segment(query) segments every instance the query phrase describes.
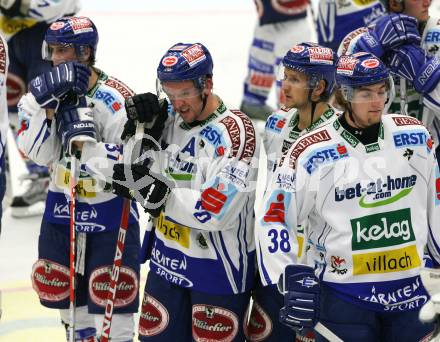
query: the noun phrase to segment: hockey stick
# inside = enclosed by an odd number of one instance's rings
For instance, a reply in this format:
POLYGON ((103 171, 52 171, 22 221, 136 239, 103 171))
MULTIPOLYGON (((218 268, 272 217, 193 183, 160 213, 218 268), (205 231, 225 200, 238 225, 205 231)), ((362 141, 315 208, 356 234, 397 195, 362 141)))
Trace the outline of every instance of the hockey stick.
MULTIPOLYGON (((115 300, 117 289, 117 285, 119 277, 120 268, 122 265, 122 258, 125 247, 125 239, 128 227, 129 213, 130 215, 131 200, 127 199, 124 199, 121 220, 115 254, 111 275, 111 280, 107 294, 107 298, 100 340, 102 342, 108 342, 110 334, 115 300)), ((144 130, 144 125, 138 123, 136 129, 136 137, 138 136, 142 137, 144 130)), ((141 145, 140 152, 142 152, 142 147, 141 145)), ((140 144, 142 145, 142 139, 140 144)))
POLYGON ((405 78, 401 77, 400 78, 399 86, 400 98, 400 113, 403 115, 408 115, 406 108, 407 100, 406 80, 405 78))
POLYGON ((314 330, 329 341, 332 342, 343 342, 343 340, 338 337, 338 336, 325 326, 321 323, 319 322, 315 325, 314 330))
POLYGON ((75 218, 76 186, 77 156, 71 156, 70 159, 70 181, 69 179, 70 187, 70 252, 69 267, 70 273, 69 277, 70 281, 69 298, 70 303, 69 310, 69 342, 75 342, 75 294, 76 282, 75 275, 76 241, 75 218))

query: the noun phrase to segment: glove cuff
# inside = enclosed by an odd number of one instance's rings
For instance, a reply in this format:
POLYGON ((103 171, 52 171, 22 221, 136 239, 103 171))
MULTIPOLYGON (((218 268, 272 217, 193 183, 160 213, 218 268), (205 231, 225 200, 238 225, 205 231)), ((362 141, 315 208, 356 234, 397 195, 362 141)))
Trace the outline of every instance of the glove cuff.
POLYGON ((417 92, 424 94, 430 93, 440 82, 440 60, 436 55, 426 63, 417 71, 414 81, 414 86, 417 92))

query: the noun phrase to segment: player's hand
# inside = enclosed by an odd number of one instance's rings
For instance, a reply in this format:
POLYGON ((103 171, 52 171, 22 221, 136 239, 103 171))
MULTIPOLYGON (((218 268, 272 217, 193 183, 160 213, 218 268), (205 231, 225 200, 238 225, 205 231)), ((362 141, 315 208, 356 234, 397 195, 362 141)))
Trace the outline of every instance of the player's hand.
POLYGON ((84 96, 81 96, 76 103, 68 102, 70 103, 61 103, 58 111, 55 116, 56 120, 57 133, 61 140, 64 151, 71 156, 75 147, 76 148, 83 145, 77 143, 92 142, 96 142, 96 133, 95 124, 93 118, 93 114, 90 108, 88 108, 84 96))
POLYGON ((157 143, 161 136, 168 116, 168 104, 166 100, 158 101, 157 96, 151 93, 147 93, 143 94, 139 94, 126 99, 125 106, 128 118, 120 139, 124 140, 134 135, 136 131, 136 121, 144 123, 145 133, 149 135, 148 140, 152 139, 156 141, 150 141, 149 146, 157 143))
POLYGON ((76 62, 69 62, 57 65, 50 70, 41 74, 32 80, 29 85, 29 90, 34 96, 38 104, 43 108, 48 108, 57 109, 59 105, 61 98, 70 91, 76 94, 86 94, 88 87, 88 83, 91 72, 87 66, 76 62))
POLYGON ((288 265, 285 269, 284 274, 282 274, 278 283, 279 290, 284 296, 284 306, 280 311, 280 322, 296 330, 300 330, 305 327, 308 328, 313 328, 319 320, 320 302, 320 293, 319 280, 316 276, 312 267, 304 265, 288 265))
POLYGON ((424 94, 431 92, 440 82, 440 61, 438 57, 433 57, 428 59, 424 50, 418 46, 410 45, 404 45, 392 51, 388 57, 387 63, 392 73, 403 77, 412 83, 417 92, 424 94))
POLYGON ((158 174, 153 173, 148 166, 139 164, 125 164, 119 163, 114 165, 113 172, 113 180, 112 184, 113 192, 118 195, 129 199, 133 199, 140 203, 144 210, 154 217, 158 217, 165 206, 166 200, 170 192, 172 185, 166 178, 158 174))
POLYGON ((373 27, 366 33, 362 34, 356 43, 356 51, 364 51, 369 52, 380 58, 389 51, 405 44, 411 44, 420 45, 421 38, 418 29, 418 24, 415 18, 402 14, 397 14, 393 13, 382 17, 375 22, 373 27))

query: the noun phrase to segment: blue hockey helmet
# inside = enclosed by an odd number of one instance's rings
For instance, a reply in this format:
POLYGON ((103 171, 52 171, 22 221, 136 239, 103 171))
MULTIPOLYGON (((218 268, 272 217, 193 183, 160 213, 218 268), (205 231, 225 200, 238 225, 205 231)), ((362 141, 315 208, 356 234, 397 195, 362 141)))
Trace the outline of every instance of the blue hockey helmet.
POLYGON ((78 57, 84 56, 85 51, 85 47, 89 47, 91 50, 92 62, 95 59, 97 46, 99 38, 97 29, 93 22, 88 17, 63 17, 52 23, 46 32, 43 44, 43 59, 51 60, 51 50, 49 47, 49 43, 54 45, 59 44, 69 46, 73 46, 78 57))
POLYGON ((344 55, 340 56, 337 66, 336 75, 336 81, 341 90, 344 97, 347 101, 353 101, 354 90, 361 87, 385 82, 388 92, 394 92, 394 84, 387 68, 381 60, 371 53, 365 52, 360 52, 350 55, 344 55))
POLYGON ((357 87, 379 83, 379 82, 388 80, 389 76, 389 72, 388 70, 382 61, 372 54, 367 52, 361 52, 351 55, 342 55, 339 59, 336 71, 336 79, 338 86, 347 85, 345 86, 357 87))
MULTIPOLYGON (((332 49, 313 43, 305 42, 294 46, 287 52, 282 61, 283 67, 298 71, 307 75, 308 77, 308 84, 311 89, 315 88, 315 87, 320 80, 326 80, 326 86, 322 96, 323 98, 329 98, 335 86, 335 75, 337 59, 337 55, 332 49)), ((280 76, 284 78, 284 74, 280 76)))
POLYGON ((206 78, 207 76, 211 77, 213 73, 213 63, 211 55, 207 48, 202 43, 177 43, 168 50, 162 58, 157 69, 157 76, 160 82, 175 81, 183 81, 190 80, 194 81, 195 86, 200 90, 204 89, 206 78))

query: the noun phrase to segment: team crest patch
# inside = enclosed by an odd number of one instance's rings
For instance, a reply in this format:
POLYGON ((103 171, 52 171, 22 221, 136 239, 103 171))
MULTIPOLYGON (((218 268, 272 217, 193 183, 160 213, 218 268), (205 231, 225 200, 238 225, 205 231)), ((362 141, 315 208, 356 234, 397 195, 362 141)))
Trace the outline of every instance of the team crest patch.
POLYGON ((194 340, 198 342, 228 342, 233 341, 238 331, 238 318, 236 314, 231 311, 220 307, 201 304, 199 305, 193 305, 192 312, 192 332, 194 340))
MULTIPOLYGON (((248 324, 245 328, 246 339, 254 342, 264 341, 272 332, 273 326, 271 319, 261 306, 254 300, 251 313, 248 324)), ((248 317, 247 313, 245 317, 248 317)))
POLYGON ((367 59, 361 62, 361 65, 366 68, 368 69, 377 68, 375 67, 379 66, 379 61, 376 59, 370 58, 372 59, 367 59))
POLYGON ((145 292, 143 301, 139 323, 139 335, 148 336, 153 336, 159 334, 165 330, 169 323, 169 314, 166 308, 157 300, 145 292))
POLYGON ((48 260, 40 259, 33 265, 32 274, 32 284, 33 288, 37 293, 40 299, 45 301, 54 302, 63 300, 69 297, 69 269, 65 266, 48 260))
MULTIPOLYGON (((117 287, 116 296, 114 304, 115 308, 126 306, 133 302, 137 296, 138 288, 138 281, 136 272, 130 268, 123 266, 119 268, 119 277, 117 287)), ((108 266, 104 266, 94 270, 90 275, 89 286, 89 293, 90 297, 95 304, 100 306, 105 307, 107 299, 108 290, 110 285, 112 268, 108 266)))

